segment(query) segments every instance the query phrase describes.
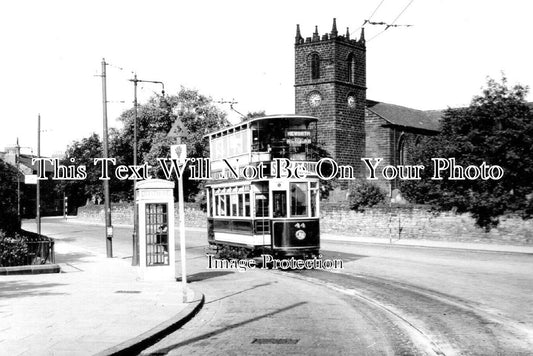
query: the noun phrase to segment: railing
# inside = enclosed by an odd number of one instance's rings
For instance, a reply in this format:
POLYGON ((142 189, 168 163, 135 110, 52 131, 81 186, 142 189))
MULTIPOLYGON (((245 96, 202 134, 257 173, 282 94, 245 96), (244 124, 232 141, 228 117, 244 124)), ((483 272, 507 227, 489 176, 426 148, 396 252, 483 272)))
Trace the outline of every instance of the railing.
POLYGON ((55 263, 55 259, 54 242, 52 239, 46 240, 40 240, 36 241, 32 239, 27 241, 28 249, 28 253, 26 258, 28 265, 35 265, 49 263, 55 263))
POLYGON ((0 266, 4 267, 8 267, 30 265, 37 265, 51 263, 55 263, 54 240, 45 236, 41 236, 35 233, 27 231, 23 231, 19 234, 23 236, 8 237, 2 240, 2 253, 0 261, 0 266))

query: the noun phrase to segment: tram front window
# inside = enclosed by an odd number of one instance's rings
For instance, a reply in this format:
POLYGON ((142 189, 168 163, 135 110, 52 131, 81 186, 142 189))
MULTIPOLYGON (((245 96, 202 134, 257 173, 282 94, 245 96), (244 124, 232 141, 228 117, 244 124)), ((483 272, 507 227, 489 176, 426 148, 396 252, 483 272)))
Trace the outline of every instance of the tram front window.
POLYGON ((287 196, 285 191, 274 191, 273 194, 273 217, 276 218, 282 217, 286 217, 287 213, 286 202, 286 196, 287 196))
POLYGON ((311 217, 317 217, 318 215, 317 203, 318 199, 318 183, 314 182, 310 182, 310 199, 311 217))
POLYGON ((307 198, 307 183, 290 183, 290 196, 291 204, 290 208, 291 212, 291 216, 307 216, 307 205, 308 207, 307 198))
POLYGON ((255 203, 256 217, 268 217, 269 215, 269 203, 267 193, 260 193, 255 195, 255 203))

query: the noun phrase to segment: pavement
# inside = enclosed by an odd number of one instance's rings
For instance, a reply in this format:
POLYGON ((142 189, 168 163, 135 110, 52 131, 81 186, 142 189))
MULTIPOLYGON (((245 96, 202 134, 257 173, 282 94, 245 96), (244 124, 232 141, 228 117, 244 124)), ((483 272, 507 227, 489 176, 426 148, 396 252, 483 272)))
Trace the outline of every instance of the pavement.
POLYGON ((533 245, 517 245, 492 243, 474 242, 444 241, 424 239, 395 239, 359 236, 351 236, 331 234, 321 234, 321 240, 331 242, 354 243, 389 245, 405 246, 425 248, 452 249, 492 252, 509 253, 520 253, 533 254, 533 245))
POLYGON ((141 280, 138 275, 138 267, 131 267, 131 250, 128 257, 126 251, 114 251, 114 259, 85 248, 83 242, 65 236, 55 238, 56 262, 61 268, 61 273, 0 276, 0 355, 102 355, 117 354, 129 350, 168 329, 176 328, 199 309, 203 302, 203 295, 187 288, 188 303, 183 303, 181 282, 150 282, 141 280))

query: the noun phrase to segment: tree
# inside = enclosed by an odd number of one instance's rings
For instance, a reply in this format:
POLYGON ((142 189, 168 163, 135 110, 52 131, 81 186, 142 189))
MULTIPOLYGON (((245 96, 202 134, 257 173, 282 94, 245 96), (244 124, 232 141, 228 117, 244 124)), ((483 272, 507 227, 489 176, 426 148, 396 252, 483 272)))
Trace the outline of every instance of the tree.
POLYGON ((533 114, 525 99, 528 89, 520 85, 509 87, 504 76, 500 83, 490 78, 481 95, 474 97, 469 107, 446 110, 442 120, 442 130, 439 135, 426 138, 416 147, 411 149, 411 163, 421 164, 426 166, 420 181, 403 181, 401 187, 406 198, 414 202, 431 204, 440 210, 453 210, 472 213, 477 225, 484 228, 488 231, 499 223, 499 216, 507 212, 521 212, 524 218, 530 218, 533 211, 531 195, 533 191, 533 114), (433 173, 431 158, 451 158, 455 158, 456 164, 465 167, 472 165, 480 166, 484 162, 488 165, 497 165, 503 168, 504 174, 500 180, 467 179, 463 180, 449 180, 447 175, 441 180, 431 180, 433 173))
POLYGON ((18 231, 21 228, 18 222, 17 207, 17 169, 0 159, 0 230, 3 230, 9 233, 18 231))
MULTIPOLYGON (((170 158, 170 144, 176 144, 176 138, 168 135, 176 120, 181 120, 186 131, 186 135, 182 143, 187 144, 187 156, 197 158, 208 157, 208 145, 204 135, 229 124, 226 118, 226 113, 217 108, 210 97, 205 96, 195 90, 182 87, 178 93, 164 98, 160 96, 152 97, 147 104, 138 107, 138 140, 139 164, 144 161, 154 167, 157 176, 162 177, 162 173, 159 168, 158 158, 170 158)), ((133 108, 123 113, 119 119, 124 126, 120 134, 114 141, 117 145, 116 154, 122 157, 128 155, 125 151, 128 142, 132 152, 131 144, 133 140, 133 108), (118 149, 119 142, 125 149, 118 149)), ((187 169, 184 181, 185 200, 192 200, 200 188, 199 181, 188 180, 188 171, 187 169)))
POLYGON ((103 189, 102 182, 99 178, 101 173, 97 166, 94 165, 94 158, 102 157, 102 142, 97 134, 93 133, 92 135, 79 141, 74 141, 67 149, 64 157, 59 163, 65 166, 74 165, 79 166, 86 165, 87 178, 82 180, 61 180, 56 187, 57 190, 64 192, 69 199, 69 206, 76 207, 83 206, 88 199, 99 200, 103 199, 103 189))
MULTIPOLYGON (((207 143, 203 136, 208 132, 216 130, 228 124, 225 113, 221 111, 213 104, 212 99, 201 94, 196 90, 181 88, 177 95, 168 97, 156 96, 150 98, 146 104, 139 105, 137 109, 137 164, 141 165, 145 162, 152 166, 157 177, 162 177, 157 158, 169 158, 169 146, 176 143, 176 138, 168 135, 176 120, 181 120, 186 130, 186 136, 183 143, 187 144, 188 157, 207 157, 208 153, 207 143)), ((103 195, 100 166, 94 166, 93 159, 102 156, 102 142, 97 134, 93 134, 89 137, 74 142, 68 148, 60 164, 69 165, 73 164, 69 159, 74 158, 76 165, 85 165, 87 169, 87 179, 78 181, 72 180, 62 181, 56 188, 66 193, 70 200, 70 206, 78 207, 84 205, 87 199, 101 199, 103 195)), ((131 108, 123 112, 119 118, 123 125, 120 129, 110 129, 109 140, 109 157, 116 159, 116 165, 133 165, 134 121, 135 110, 131 108)), ((133 180, 119 180, 111 174, 110 185, 111 201, 131 201, 133 196, 133 180)), ((189 180, 186 173, 184 184, 185 198, 191 200, 200 189, 198 181, 189 180)))
POLYGON ((263 110, 260 111, 248 112, 246 115, 241 118, 241 121, 245 121, 249 120, 253 118, 263 117, 266 116, 266 112, 263 110))

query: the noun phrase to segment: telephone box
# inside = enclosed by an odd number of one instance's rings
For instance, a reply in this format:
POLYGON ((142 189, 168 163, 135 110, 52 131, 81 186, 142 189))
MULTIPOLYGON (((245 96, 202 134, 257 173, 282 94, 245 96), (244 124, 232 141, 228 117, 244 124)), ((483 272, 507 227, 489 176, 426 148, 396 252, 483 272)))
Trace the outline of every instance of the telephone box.
POLYGON ((175 244, 174 221, 174 200, 173 195, 174 183, 170 181, 158 179, 149 179, 136 183, 136 207, 138 211, 139 261, 140 269, 140 273, 143 279, 148 280, 165 280, 176 281, 175 268, 175 244))

